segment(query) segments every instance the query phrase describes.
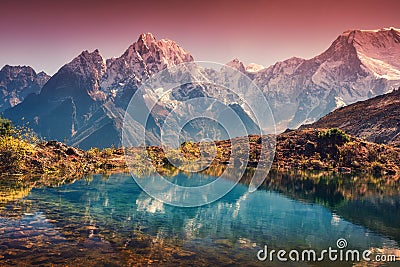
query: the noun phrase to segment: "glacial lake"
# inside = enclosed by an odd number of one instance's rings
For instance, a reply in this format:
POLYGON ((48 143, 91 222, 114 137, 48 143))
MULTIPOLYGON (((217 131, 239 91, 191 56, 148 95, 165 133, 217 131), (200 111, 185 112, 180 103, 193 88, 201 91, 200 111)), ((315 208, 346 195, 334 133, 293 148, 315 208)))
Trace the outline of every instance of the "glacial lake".
MULTIPOLYGON (((216 202, 196 208, 184 208, 167 205, 155 200, 142 191, 129 174, 114 174, 109 176, 95 175, 57 187, 32 188, 20 197, 3 202, 0 208, 0 266, 135 266, 139 265, 170 266, 400 266, 400 257, 396 263, 328 261, 318 262, 280 262, 276 259, 263 261, 257 260, 257 252, 267 245, 269 249, 299 250, 312 249, 319 251, 329 247, 337 248, 337 240, 343 237, 347 242, 346 249, 369 250, 375 253, 400 256, 400 197, 396 194, 366 194, 346 199, 344 194, 339 196, 327 184, 322 191, 317 187, 308 188, 302 182, 284 190, 265 186, 250 194, 246 185, 238 183, 232 191, 216 202)), ((186 175, 181 173, 172 178, 176 183, 188 186, 211 181, 216 178, 199 174, 186 175)))

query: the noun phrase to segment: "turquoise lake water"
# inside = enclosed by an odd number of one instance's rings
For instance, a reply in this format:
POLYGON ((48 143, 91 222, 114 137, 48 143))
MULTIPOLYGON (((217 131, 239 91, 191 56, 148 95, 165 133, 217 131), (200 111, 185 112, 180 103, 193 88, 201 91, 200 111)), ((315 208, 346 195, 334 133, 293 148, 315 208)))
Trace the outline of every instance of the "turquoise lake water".
MULTIPOLYGON (((347 248, 361 250, 369 249, 375 253, 400 255, 400 198, 396 196, 372 196, 341 202, 336 207, 288 197, 284 192, 279 193, 265 188, 249 194, 247 186, 239 184, 228 194, 216 202, 196 208, 183 208, 166 205, 150 197, 140 189, 129 174, 115 174, 108 177, 97 175, 55 188, 34 188, 24 198, 7 203, 0 213, 0 265, 40 266, 63 265, 92 265, 99 266, 152 265, 247 266, 365 266, 366 263, 344 262, 285 262, 269 261, 259 262, 256 253, 266 245, 271 249, 297 250, 312 249, 318 251, 331 247, 336 248, 336 241, 343 237, 347 242, 347 248)), ((215 178, 198 174, 190 176, 179 174, 173 178, 175 183, 188 186, 203 184, 215 178)), ((375 262, 373 266, 398 266, 398 263, 380 264, 375 262)))

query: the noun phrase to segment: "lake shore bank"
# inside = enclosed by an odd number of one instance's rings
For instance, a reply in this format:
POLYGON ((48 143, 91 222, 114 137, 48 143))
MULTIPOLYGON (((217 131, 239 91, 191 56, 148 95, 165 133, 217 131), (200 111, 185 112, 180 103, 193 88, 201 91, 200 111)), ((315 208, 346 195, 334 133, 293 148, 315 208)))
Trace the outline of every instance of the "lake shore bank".
MULTIPOLYGON (((384 176, 393 181, 399 180, 400 172, 400 149, 385 145, 372 143, 348 135, 340 131, 320 129, 307 129, 303 130, 289 130, 276 136, 276 147, 269 147, 268 153, 275 153, 271 168, 276 171, 301 170, 331 171, 341 173, 367 173, 379 176, 384 176)), ((144 148, 130 148, 128 152, 121 148, 108 148, 101 150, 94 148, 86 151, 71 147, 57 141, 48 141, 32 146, 31 150, 18 158, 18 162, 0 161, 1 176, 18 176, 22 177, 35 176, 46 177, 41 183, 56 184, 67 179, 75 179, 86 174, 118 172, 127 172, 133 168, 140 173, 154 169, 167 175, 180 171, 169 162, 171 155, 167 155, 161 147, 151 146, 144 148), (131 168, 127 167, 126 158, 131 168), (146 155, 142 155, 144 150, 146 155)), ((262 136, 251 135, 247 137, 237 138, 234 143, 229 140, 214 142, 216 151, 214 155, 210 154, 210 165, 205 171, 218 169, 221 173, 228 165, 232 150, 240 151, 245 144, 249 144, 248 162, 246 166, 250 169, 256 167, 259 160, 262 142, 273 143, 268 140, 272 136, 262 136)), ((200 145, 190 142, 182 144, 180 148, 175 151, 189 164, 194 163, 202 157, 200 145)), ((13 158, 12 152, 0 151, 0 157, 13 158)))

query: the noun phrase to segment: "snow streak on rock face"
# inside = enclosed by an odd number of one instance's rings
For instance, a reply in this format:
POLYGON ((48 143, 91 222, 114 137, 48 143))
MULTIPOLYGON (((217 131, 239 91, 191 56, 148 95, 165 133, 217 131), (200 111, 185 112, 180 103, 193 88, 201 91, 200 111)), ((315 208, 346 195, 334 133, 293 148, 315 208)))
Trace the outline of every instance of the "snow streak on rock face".
POLYGON ((246 65, 245 70, 250 73, 253 73, 261 71, 263 68, 264 70, 264 66, 254 63, 249 63, 251 64, 246 65))
POLYGON ((343 34, 349 36, 349 41, 351 41, 356 49, 358 56, 363 64, 379 78, 384 78, 390 80, 400 80, 400 30, 392 28, 388 29, 384 29, 377 31, 350 31, 343 34))

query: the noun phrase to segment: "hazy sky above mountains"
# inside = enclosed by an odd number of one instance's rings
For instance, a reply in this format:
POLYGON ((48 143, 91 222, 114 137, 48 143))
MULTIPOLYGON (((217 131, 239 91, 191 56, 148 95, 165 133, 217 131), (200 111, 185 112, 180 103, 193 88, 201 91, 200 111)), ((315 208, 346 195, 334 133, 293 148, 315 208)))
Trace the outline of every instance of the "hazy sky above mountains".
POLYGON ((205 60, 225 63, 236 57, 247 64, 252 62, 268 66, 274 63, 294 56, 308 58, 315 56, 327 48, 339 34, 348 29, 375 29, 392 26, 400 29, 399 0, 383 0, 379 1, 363 0, 348 1, 344 0, 330 1, 273 0, 185 1, 176 0, 156 1, 86 1, 82 3, 71 1, 38 0, 27 1, 3 0, 0 5, 0 69, 4 64, 19 65, 30 65, 38 71, 43 70, 53 75, 62 65, 70 61, 83 50, 93 50, 97 48, 107 58, 120 56, 130 44, 135 42, 141 32, 152 32, 158 39, 167 38, 175 41, 192 54, 196 60, 205 60))

